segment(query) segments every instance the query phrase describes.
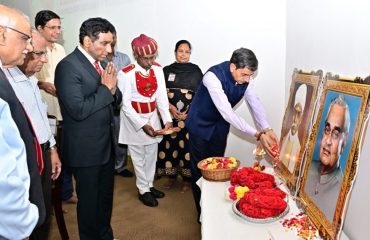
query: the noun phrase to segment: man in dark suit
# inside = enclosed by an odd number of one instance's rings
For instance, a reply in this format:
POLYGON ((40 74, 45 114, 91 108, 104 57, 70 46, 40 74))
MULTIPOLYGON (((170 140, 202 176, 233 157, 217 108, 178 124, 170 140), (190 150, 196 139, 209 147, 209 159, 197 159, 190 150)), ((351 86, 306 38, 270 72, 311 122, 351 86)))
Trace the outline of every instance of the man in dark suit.
MULTIPOLYGON (((40 175, 42 172, 42 156, 40 156, 41 150, 36 137, 33 131, 31 122, 27 118, 26 114, 21 104, 17 98, 8 80, 4 74, 3 69, 23 64, 26 54, 34 49, 31 44, 31 26, 27 17, 20 12, 16 10, 0 4, 0 91, 0 98, 7 102, 10 108, 11 114, 19 130, 21 137, 25 144, 27 156, 27 162, 30 179, 30 183, 29 198, 30 202, 35 204, 38 208, 39 218, 37 225, 38 227, 45 221, 45 207, 41 183, 40 175)), ((29 239, 37 239, 32 237, 29 239)))
POLYGON ((108 20, 100 18, 91 18, 81 24, 79 38, 80 45, 70 54, 60 61, 55 71, 55 83, 64 123, 61 143, 62 151, 61 156, 63 164, 71 168, 76 180, 76 190, 78 199, 77 212, 80 240, 113 239, 113 234, 110 222, 112 209, 114 177, 113 134, 114 128, 112 110, 113 105, 121 104, 122 94, 116 87, 117 72, 111 61, 103 71, 100 63, 112 50, 111 45, 115 28, 108 20))

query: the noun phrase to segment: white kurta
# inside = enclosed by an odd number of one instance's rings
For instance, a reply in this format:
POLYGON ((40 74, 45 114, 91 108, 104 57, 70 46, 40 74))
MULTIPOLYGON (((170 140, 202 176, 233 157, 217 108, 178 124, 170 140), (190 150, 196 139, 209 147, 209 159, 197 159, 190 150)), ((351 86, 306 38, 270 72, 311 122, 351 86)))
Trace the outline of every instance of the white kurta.
MULTIPOLYGON (((40 81, 43 81, 54 84, 55 74, 55 70, 57 65, 66 55, 65 51, 62 45, 58 44, 59 43, 54 43, 51 49, 48 46, 47 50, 47 54, 48 62, 43 64, 42 70, 35 74, 36 78, 40 81)), ((57 97, 52 95, 48 93, 43 90, 40 90, 42 98, 48 105, 48 114, 53 115, 59 120, 62 120, 62 115, 61 115, 59 103, 57 97)))
POLYGON ((163 72, 162 68, 154 65, 152 67, 157 80, 158 89, 151 97, 142 96, 137 90, 135 72, 138 71, 147 76, 149 71, 147 71, 135 62, 134 63, 135 67, 126 73, 121 70, 118 74, 118 88, 121 90, 123 97, 122 101, 121 116, 119 139, 119 143, 130 145, 146 145, 158 143, 162 140, 162 136, 152 137, 146 134, 142 128, 146 124, 151 125, 156 130, 161 129, 160 116, 163 122, 163 123, 172 122, 172 119, 169 110, 169 105, 163 72), (151 102, 156 101, 156 108, 154 112, 144 114, 136 112, 131 103, 132 101, 139 102, 151 102))

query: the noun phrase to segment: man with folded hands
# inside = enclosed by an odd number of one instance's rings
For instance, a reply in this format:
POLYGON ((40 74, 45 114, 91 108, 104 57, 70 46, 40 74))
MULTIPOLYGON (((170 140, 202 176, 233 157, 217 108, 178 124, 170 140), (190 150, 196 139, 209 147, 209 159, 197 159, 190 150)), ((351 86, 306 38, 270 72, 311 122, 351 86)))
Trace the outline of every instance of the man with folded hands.
POLYGON ((162 140, 162 136, 156 136, 155 130, 161 129, 159 113, 166 129, 172 128, 172 119, 169 110, 169 103, 167 95, 164 77, 162 68, 155 62, 158 46, 155 40, 141 33, 140 37, 134 38, 131 44, 136 62, 122 69, 123 74, 118 74, 118 86, 122 92, 123 98, 121 112, 121 125, 119 138, 119 142, 128 145, 128 149, 133 163, 136 176, 136 183, 139 194, 139 200, 149 207, 156 207, 158 204, 157 198, 163 198, 165 194, 153 187, 153 182, 155 173, 158 147, 158 143, 162 140))

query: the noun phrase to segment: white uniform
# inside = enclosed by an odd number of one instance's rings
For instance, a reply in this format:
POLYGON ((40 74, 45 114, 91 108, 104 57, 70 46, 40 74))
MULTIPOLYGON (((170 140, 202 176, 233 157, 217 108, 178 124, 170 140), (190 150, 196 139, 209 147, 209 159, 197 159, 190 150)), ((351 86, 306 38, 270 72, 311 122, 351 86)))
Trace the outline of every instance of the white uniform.
POLYGON ((153 85, 149 85, 150 96, 145 96, 138 91, 138 73, 143 80, 149 76, 150 70, 147 71, 135 62, 135 63, 128 66, 118 73, 118 87, 121 91, 123 96, 122 103, 119 139, 119 143, 127 144, 134 166, 137 179, 136 184, 141 195, 146 192, 150 192, 149 188, 153 186, 154 177, 157 158, 158 144, 162 139, 162 136, 152 137, 146 134, 142 128, 144 125, 148 124, 152 126, 155 131, 161 129, 160 116, 164 123, 173 122, 169 111, 169 105, 165 83, 163 71, 161 67, 154 65, 151 68, 155 75, 157 88, 154 92, 153 85), (150 103, 155 101, 155 106, 154 111, 147 113, 138 113, 132 105, 132 101, 142 103, 150 103))

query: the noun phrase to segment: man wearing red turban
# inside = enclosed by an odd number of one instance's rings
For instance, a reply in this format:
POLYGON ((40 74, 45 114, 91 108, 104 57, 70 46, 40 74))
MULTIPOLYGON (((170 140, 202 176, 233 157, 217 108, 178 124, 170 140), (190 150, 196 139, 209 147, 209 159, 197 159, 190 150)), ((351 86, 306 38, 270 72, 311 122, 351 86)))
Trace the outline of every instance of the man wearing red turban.
POLYGON ((142 34, 133 40, 131 44, 136 62, 122 69, 118 76, 118 86, 123 94, 123 98, 121 112, 121 125, 119 137, 119 143, 128 144, 128 149, 131 156, 135 171, 136 177, 136 183, 139 193, 139 199, 146 205, 155 208, 158 204, 157 198, 163 198, 165 194, 153 187, 153 183, 156 166, 158 144, 163 138, 155 134, 155 130, 161 129, 159 113, 166 130, 172 127, 172 119, 169 110, 169 105, 163 72, 162 68, 155 61, 157 54, 158 46, 155 40, 143 34, 142 34))

